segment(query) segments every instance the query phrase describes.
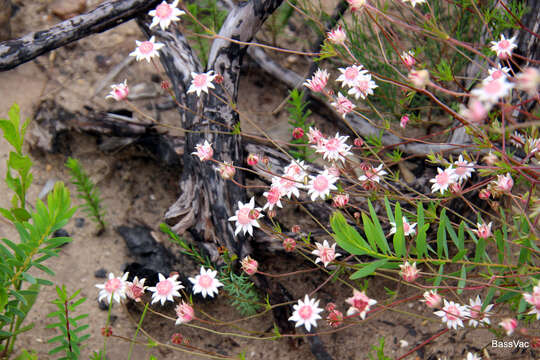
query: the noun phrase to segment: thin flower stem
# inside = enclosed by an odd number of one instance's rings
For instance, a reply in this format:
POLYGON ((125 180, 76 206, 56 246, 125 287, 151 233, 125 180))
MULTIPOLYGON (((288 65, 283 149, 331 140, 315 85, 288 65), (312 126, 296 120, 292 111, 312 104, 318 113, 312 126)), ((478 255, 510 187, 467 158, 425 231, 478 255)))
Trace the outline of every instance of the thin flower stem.
POLYGON ((146 314, 146 312, 149 306, 149 305, 148 301, 145 305, 143 312, 138 323, 137 328, 131 342, 128 354, 128 360, 130 360, 133 350, 134 346, 138 333, 142 326, 142 324, 146 314))

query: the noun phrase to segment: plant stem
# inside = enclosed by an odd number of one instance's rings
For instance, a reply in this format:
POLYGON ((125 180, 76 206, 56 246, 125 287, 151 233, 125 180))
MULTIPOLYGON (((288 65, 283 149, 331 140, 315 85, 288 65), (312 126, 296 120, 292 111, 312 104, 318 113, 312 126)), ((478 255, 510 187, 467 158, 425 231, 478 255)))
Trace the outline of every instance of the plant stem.
POLYGON ((102 355, 104 360, 106 357, 106 344, 108 335, 107 334, 108 328, 110 323, 110 319, 112 307, 112 303, 114 294, 114 292, 113 290, 109 299, 109 306, 106 323, 105 326, 104 343, 103 344, 103 353, 102 355))
POLYGON ((144 309, 136 329, 135 333, 131 342, 131 343, 128 355, 128 360, 130 360, 135 343, 138 333, 142 326, 142 323, 149 305, 148 301, 145 305, 144 309))

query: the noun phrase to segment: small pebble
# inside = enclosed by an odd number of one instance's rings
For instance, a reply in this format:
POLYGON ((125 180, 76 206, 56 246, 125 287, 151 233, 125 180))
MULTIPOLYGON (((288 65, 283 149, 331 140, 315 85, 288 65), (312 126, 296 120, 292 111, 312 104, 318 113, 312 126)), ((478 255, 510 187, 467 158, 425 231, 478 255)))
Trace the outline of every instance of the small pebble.
POLYGON ((104 300, 100 301, 98 299, 98 305, 100 310, 107 311, 109 307, 108 303, 104 300))
POLYGON ((110 58, 100 54, 99 54, 95 56, 95 61, 98 67, 101 68, 106 68, 111 65, 111 60, 110 58))
POLYGON ((404 348, 409 346, 409 343, 407 341, 402 339, 402 340, 399 341, 401 349, 402 348, 404 348))
POLYGON ((85 223, 85 219, 83 218, 76 218, 75 221, 75 226, 79 228, 83 227, 85 223))
MULTIPOLYGON (((58 237, 68 237, 71 235, 64 229, 63 228, 56 230, 53 234, 53 238, 58 237)), ((66 243, 61 246, 64 246, 68 244, 69 243, 66 243)))
POLYGON ((103 268, 99 268, 101 269, 96 270, 94 274, 95 277, 98 278, 106 278, 107 276, 107 270, 103 268))

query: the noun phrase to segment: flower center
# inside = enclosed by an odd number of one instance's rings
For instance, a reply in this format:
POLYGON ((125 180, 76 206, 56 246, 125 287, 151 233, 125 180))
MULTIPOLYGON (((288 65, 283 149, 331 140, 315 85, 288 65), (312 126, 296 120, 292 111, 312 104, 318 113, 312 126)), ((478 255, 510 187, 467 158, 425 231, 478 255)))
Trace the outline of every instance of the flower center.
POLYGON ((405 234, 409 233, 410 229, 410 227, 408 223, 407 222, 403 222, 403 230, 405 234))
POLYGON ((454 321, 459 319, 460 310, 454 305, 450 305, 446 310, 447 315, 447 319, 450 321, 454 321))
POLYGON ((357 84, 357 89, 363 93, 366 93, 369 89, 369 85, 368 81, 359 81, 357 84))
POLYGON ((504 73, 503 72, 502 70, 499 70, 495 71, 492 75, 492 79, 498 79, 502 77, 504 73))
POLYGON ((289 168, 287 172, 290 175, 299 175, 301 172, 301 168, 297 165, 295 164, 290 167, 289 168))
POLYGON ((172 290, 173 287, 170 281, 165 280, 160 282, 156 285, 156 287, 157 293, 160 295, 165 295, 169 294, 172 290))
POLYGON ((156 16, 162 19, 164 19, 169 18, 172 13, 172 9, 169 5, 165 3, 161 3, 161 4, 157 6, 156 11, 156 16))
POLYGON ((436 178, 437 184, 442 185, 444 185, 448 184, 449 180, 449 178, 448 174, 444 171, 436 176, 436 178))
POLYGON ((193 82, 195 86, 201 88, 205 86, 207 81, 207 77, 206 74, 199 74, 194 78, 193 82))
POLYGON ((211 287, 213 280, 211 276, 204 274, 206 275, 201 275, 199 279, 199 285, 202 287, 206 289, 210 287, 211 287))
POLYGON ((325 146, 328 151, 337 151, 340 143, 338 139, 334 138, 327 141, 325 146))
POLYGON ((268 193, 267 199, 269 203, 274 204, 278 202, 280 195, 279 189, 275 188, 272 188, 268 193))
POLYGON ((105 290, 110 293, 116 291, 121 288, 122 284, 122 283, 118 278, 115 278, 108 280, 105 286, 105 290))
POLYGON ((475 305, 471 307, 470 316, 471 318, 480 320, 484 318, 484 314, 481 311, 481 305, 475 305))
POLYGON ((312 307, 308 305, 304 305, 306 306, 301 307, 298 312, 300 317, 305 320, 309 319, 311 316, 313 312, 312 307))
POLYGON ((510 42, 507 40, 503 40, 499 42, 499 48, 505 50, 510 46, 510 42))
POLYGON ((294 185, 294 181, 293 181, 288 178, 281 178, 280 181, 280 183, 283 189, 288 189, 293 187, 294 185))
POLYGON ((321 250, 320 254, 321 260, 322 258, 323 262, 330 262, 334 259, 335 255, 334 257, 335 251, 331 248, 325 248, 321 250))
POLYGON ((251 208, 245 207, 239 210, 238 211, 238 216, 237 214, 238 222, 242 225, 246 225, 250 223, 251 221, 250 217, 249 216, 251 208))
POLYGON ((346 79, 349 80, 354 80, 357 76, 358 74, 358 70, 352 67, 348 67, 350 68, 347 68, 344 74, 346 79))
POLYGON ((139 46, 139 50, 142 54, 146 55, 151 53, 152 52, 154 48, 154 44, 150 41, 143 41, 139 46))
POLYGON ((458 163, 457 165, 458 165, 456 169, 455 168, 455 173, 460 176, 464 175, 467 171, 467 167, 463 166, 466 164, 462 163, 458 163))
POLYGON ((362 299, 355 299, 353 302, 354 305, 353 306, 361 313, 365 310, 368 305, 368 302, 362 299))
POLYGON ((316 191, 321 192, 325 191, 328 187, 329 182, 328 181, 326 177, 322 175, 318 175, 315 180, 313 186, 316 191))
POLYGON ((502 87, 499 81, 495 80, 494 80, 490 82, 484 87, 485 92, 491 94, 491 95, 495 95, 499 93, 501 91, 502 87))

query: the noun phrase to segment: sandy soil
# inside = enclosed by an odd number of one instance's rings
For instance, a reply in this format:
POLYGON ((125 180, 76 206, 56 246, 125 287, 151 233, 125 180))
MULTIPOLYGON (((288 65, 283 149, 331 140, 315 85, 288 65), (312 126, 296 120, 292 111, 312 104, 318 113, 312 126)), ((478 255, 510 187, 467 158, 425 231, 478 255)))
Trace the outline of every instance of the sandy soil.
MULTIPOLYGON (((87 320, 92 336, 83 351, 83 358, 104 346, 100 330, 104 326, 107 312, 98 308, 96 284, 104 281, 94 276, 95 271, 102 268, 118 274, 125 263, 130 261, 124 242, 114 230, 116 226, 128 224, 146 224, 156 230, 164 212, 177 197, 179 170, 162 168, 136 148, 128 147, 113 154, 103 154, 97 150, 95 137, 72 133, 68 152, 61 154, 44 154, 33 151, 35 181, 30 191, 30 200, 34 201, 48 179, 70 182, 64 164, 68 155, 78 158, 100 188, 106 209, 108 228, 102 236, 96 236, 94 224, 79 210, 74 218, 85 218, 83 227, 77 227, 74 219, 65 228, 73 238, 73 242, 63 248, 58 256, 47 263, 56 273, 54 282, 73 291, 80 288, 82 296, 89 298, 78 311, 90 314, 87 320)), ((135 39, 142 37, 135 24, 129 23, 100 35, 93 36, 0 75, 0 116, 4 116, 12 103, 18 102, 25 117, 31 117, 33 108, 43 99, 53 98, 69 109, 76 111, 87 105, 97 109, 108 109, 118 106, 105 101, 106 89, 93 97, 96 84, 133 49, 135 39)), ((329 333, 321 337, 334 359, 365 359, 372 345, 377 345, 380 337, 386 338, 385 353, 392 358, 396 358, 442 329, 439 323, 414 319, 400 313, 382 311, 359 325, 335 332, 321 320, 319 329, 329 333), (400 340, 408 341, 409 346, 401 347, 400 340)), ((229 336, 221 336, 191 328, 174 326, 174 322, 149 315, 142 326, 159 340, 167 342, 173 332, 180 332, 192 345, 231 356, 244 351, 248 359, 313 359, 306 341, 258 341, 229 336)), ((287 93, 253 66, 245 70, 240 93, 240 108, 249 113, 273 135, 284 140, 288 138, 285 111, 276 118, 268 114, 282 102, 287 93)), ((422 359, 433 359, 444 354, 452 359, 461 359, 467 351, 478 351, 494 337, 488 330, 463 330, 458 332, 451 331, 413 356, 422 359)), ((44 327, 52 321, 45 316, 56 308, 50 303, 55 297, 54 288, 44 288, 26 321, 35 323, 33 331, 19 336, 18 347, 37 350, 40 359, 50 358, 46 353, 53 347, 46 341, 57 333, 44 327)), ((45 28, 59 20, 49 15, 49 0, 31 3, 25 2, 13 21, 14 36, 19 36, 29 31, 45 28)), ((268 254, 260 254, 259 260, 263 271, 276 273, 309 266, 300 259, 284 255, 277 261, 268 254)), ((326 278, 321 274, 295 277, 283 283, 298 299, 321 284, 326 278)), ((345 312, 344 299, 350 296, 348 288, 337 282, 329 282, 316 294, 322 303, 335 302, 345 312)), ((146 83, 156 85, 151 80, 155 68, 135 63, 122 72, 115 81, 127 78, 130 84, 146 83)), ((227 304, 223 297, 197 305, 198 309, 224 320, 230 320, 240 317, 227 304)), ((136 327, 130 316, 121 306, 112 309, 114 334, 131 337, 136 327)), ((193 355, 165 350, 150 349, 137 345, 133 359, 148 359, 151 353, 159 359, 192 359, 193 355)), ((125 359, 129 344, 124 341, 112 338, 107 342, 108 359, 125 359)), ((386 299, 385 287, 395 290, 395 283, 371 280, 368 295, 379 300, 386 299)), ((257 331, 270 332, 274 323, 269 315, 246 322, 241 326, 257 331)), ((526 359, 530 356, 487 348, 493 359, 526 359)), ((182 273, 192 276, 196 271, 195 264, 185 258, 174 268, 182 273)), ((402 306, 401 310, 413 311, 421 316, 434 317, 416 302, 402 306)), ((0 174, 5 174, 5 162, 9 149, 6 141, 0 141, 0 174)), ((0 237, 16 238, 15 233, 5 222, 0 222, 0 237)), ((175 110, 160 114, 168 121, 175 122, 175 110)), ((157 100, 149 99, 136 102, 142 108, 157 100)), ((2 196, 0 205, 8 206, 9 196, 2 196)), ((2 181, 0 192, 7 195, 8 190, 2 181)), ((302 67, 302 61, 293 59, 297 67, 302 67)), ((246 123, 243 128, 250 131, 250 125, 246 123)), ((171 307, 165 309, 172 316, 171 307)))

